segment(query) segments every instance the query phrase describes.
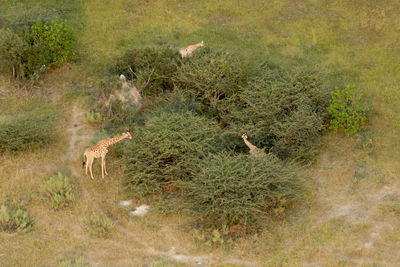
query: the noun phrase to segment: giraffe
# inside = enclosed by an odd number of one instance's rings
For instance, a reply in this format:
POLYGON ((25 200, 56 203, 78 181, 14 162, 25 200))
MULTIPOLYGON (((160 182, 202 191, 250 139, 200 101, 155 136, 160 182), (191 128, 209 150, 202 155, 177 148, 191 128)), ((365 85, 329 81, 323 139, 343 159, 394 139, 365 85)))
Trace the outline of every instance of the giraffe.
POLYGON ((186 57, 191 55, 197 48, 205 46, 204 45, 204 41, 200 41, 202 42, 192 45, 190 45, 184 48, 180 48, 179 50, 179 54, 180 54, 182 59, 186 57))
POLYGON ((261 149, 252 144, 251 142, 247 140, 248 138, 247 133, 243 133, 242 137, 245 143, 250 150, 250 154, 258 156, 265 156, 265 152, 261 149))
POLYGON ((106 163, 105 158, 108 152, 107 148, 111 145, 121 141, 124 139, 129 138, 127 139, 132 139, 130 132, 126 131, 128 132, 124 133, 120 136, 114 137, 115 138, 105 139, 100 141, 94 146, 90 147, 85 150, 84 155, 86 158, 86 162, 83 162, 83 166, 87 165, 86 166, 86 176, 88 173, 88 167, 91 175, 91 179, 95 179, 93 178, 92 169, 92 165, 95 158, 101 158, 102 162, 101 161, 102 173, 102 178, 104 178, 104 172, 107 176, 106 163))

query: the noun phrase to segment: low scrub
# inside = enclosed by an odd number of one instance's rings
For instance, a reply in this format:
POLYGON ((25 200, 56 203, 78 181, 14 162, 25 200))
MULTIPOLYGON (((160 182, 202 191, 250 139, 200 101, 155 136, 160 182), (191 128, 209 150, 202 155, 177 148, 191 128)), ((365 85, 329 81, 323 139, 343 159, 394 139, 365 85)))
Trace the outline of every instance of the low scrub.
POLYGON ((367 120, 367 113, 369 109, 367 105, 357 92, 355 86, 350 86, 343 89, 336 88, 332 93, 332 96, 328 110, 330 117, 330 128, 335 131, 342 129, 349 135, 355 134, 356 133, 363 129, 367 120))
POLYGON ((36 149, 50 143, 54 140, 55 134, 54 134, 57 121, 58 121, 60 111, 55 107, 51 105, 40 103, 35 103, 24 107, 16 113, 12 114, 4 114, 8 119, 4 120, 0 120, 0 153, 22 151, 30 149, 36 149))
POLYGON ((82 218, 83 227, 91 236, 95 237, 99 237, 103 238, 108 237, 111 233, 115 226, 115 225, 112 221, 112 220, 107 217, 102 216, 94 212, 89 215, 82 218))
POLYGON ((60 173, 45 181, 40 187, 39 191, 42 198, 51 205, 52 208, 56 210, 68 206, 75 199, 74 190, 72 185, 69 181, 68 177, 64 176, 60 173))
POLYGON ((60 261, 57 267, 90 267, 90 266, 87 262, 83 256, 72 259, 67 259, 60 261))
POLYGON ((28 231, 32 229, 34 224, 34 219, 30 216, 28 212, 22 209, 15 209, 15 210, 5 205, 1 205, 0 208, 0 229, 1 231, 10 232, 24 232, 28 231))
POLYGON ((240 232, 247 233, 255 231, 265 224, 266 218, 282 215, 287 207, 300 198, 302 191, 301 183, 298 177, 296 168, 288 163, 284 163, 274 156, 268 153, 265 157, 255 157, 244 155, 233 155, 225 152, 208 156, 199 162, 199 166, 193 170, 191 181, 180 182, 179 186, 184 192, 186 205, 189 210, 205 228, 217 229, 223 232, 227 229, 233 234, 240 232))
POLYGON ((129 192, 138 197, 159 193, 163 193, 176 191, 175 182, 190 179, 189 168, 194 164, 193 159, 204 157, 207 153, 217 151, 219 145, 216 137, 219 132, 219 128, 213 123, 206 118, 198 115, 192 111, 185 110, 185 108, 179 111, 180 107, 178 105, 175 110, 166 110, 163 106, 154 112, 154 116, 149 119, 144 126, 137 129, 132 139, 125 147, 124 159, 125 165, 124 176, 126 188, 129 192))

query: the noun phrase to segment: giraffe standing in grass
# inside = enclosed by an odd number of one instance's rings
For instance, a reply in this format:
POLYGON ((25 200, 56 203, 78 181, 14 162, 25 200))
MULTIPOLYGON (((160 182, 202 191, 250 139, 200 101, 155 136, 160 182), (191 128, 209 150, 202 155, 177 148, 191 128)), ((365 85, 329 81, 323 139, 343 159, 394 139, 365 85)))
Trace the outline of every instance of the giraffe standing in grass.
POLYGON ((204 41, 201 41, 200 43, 192 45, 190 45, 184 48, 180 48, 179 51, 179 53, 182 59, 189 56, 197 49, 204 46, 204 41))
POLYGON ((104 178, 104 172, 107 176, 106 163, 105 158, 108 152, 107 148, 111 145, 121 141, 126 138, 130 139, 132 138, 130 133, 126 132, 119 136, 112 138, 99 141, 96 145, 86 149, 84 153, 84 155, 86 158, 86 162, 83 162, 83 165, 86 165, 86 176, 88 173, 88 168, 89 168, 92 180, 93 179, 92 169, 92 165, 95 158, 101 158, 102 162, 101 161, 102 173, 102 178, 104 178))
POLYGON ((247 134, 245 132, 242 136, 243 139, 245 143, 250 150, 250 154, 258 156, 265 156, 265 152, 261 149, 252 144, 251 142, 247 140, 248 138, 247 134))

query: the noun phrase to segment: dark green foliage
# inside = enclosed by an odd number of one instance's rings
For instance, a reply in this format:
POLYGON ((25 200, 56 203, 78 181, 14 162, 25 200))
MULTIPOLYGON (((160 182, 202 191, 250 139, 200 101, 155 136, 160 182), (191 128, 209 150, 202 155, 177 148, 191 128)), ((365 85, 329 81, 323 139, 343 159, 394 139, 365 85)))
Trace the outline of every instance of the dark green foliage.
POLYGON ((142 95, 157 95, 163 92, 172 90, 173 88, 172 77, 176 71, 178 65, 177 63, 179 56, 176 50, 163 47, 157 48, 147 48, 141 49, 135 48, 125 51, 121 57, 117 59, 114 68, 111 70, 113 74, 123 74, 133 80, 137 88, 142 91, 142 95))
POLYGON ((330 121, 330 128, 336 131, 339 129, 343 129, 348 135, 354 134, 363 129, 367 120, 367 113, 369 108, 362 98, 357 94, 355 86, 350 86, 343 89, 336 88, 332 93, 332 97, 328 109, 329 115, 331 116, 330 121))
POLYGON ((234 102, 238 96, 242 91, 242 86, 245 85, 249 77, 249 65, 242 59, 225 51, 212 49, 208 47, 204 47, 195 51, 192 56, 183 59, 183 63, 178 69, 173 78, 174 84, 177 88, 192 97, 194 97, 204 104, 209 108, 213 115, 222 116, 220 115, 228 111, 226 107, 227 103, 234 102))
POLYGON ((175 182, 191 179, 188 170, 193 167, 193 159, 200 158, 210 152, 215 152, 218 148, 218 144, 216 138, 219 132, 218 127, 205 118, 198 115, 190 111, 175 112, 160 111, 147 121, 145 126, 136 129, 131 140, 126 145, 124 158, 125 166, 124 174, 126 187, 128 191, 137 197, 141 197, 157 193, 176 191, 175 182))
POLYGON ((43 24, 40 20, 30 28, 23 31, 18 32, 7 29, 0 31, 0 68, 11 73, 13 78, 21 82, 35 82, 44 71, 49 68, 51 64, 56 64, 59 66, 70 60, 75 58, 75 38, 73 33, 66 22, 61 22, 57 20, 52 22, 43 24))
POLYGON ((0 153, 20 151, 39 148, 53 141, 55 128, 59 115, 59 110, 53 106, 47 104, 35 103, 25 107, 16 113, 12 114, 5 114, 7 119, 3 120, 0 120, 0 153))
POLYGON ((211 155, 199 162, 199 166, 192 170, 192 180, 179 183, 179 187, 183 190, 188 208, 206 228, 215 228, 222 231, 224 227, 239 226, 244 226, 247 232, 251 232, 263 225, 268 214, 281 215, 291 202, 299 198, 302 191, 301 183, 296 173, 296 169, 288 163, 284 163, 271 154, 261 157, 242 155, 235 156, 226 152, 211 155))
POLYGON ((32 229, 34 224, 34 219, 30 216, 28 212, 22 209, 13 209, 5 205, 1 205, 0 208, 0 229, 1 231, 12 232, 24 232, 28 231, 32 229))
MULTIPOLYGON (((225 133, 232 140, 243 132, 247 132, 252 143, 271 151, 283 158, 307 158, 312 155, 312 149, 316 141, 321 135, 327 115, 326 109, 329 99, 329 92, 317 73, 305 70, 293 75, 285 74, 278 69, 267 68, 258 77, 251 81, 240 97, 240 101, 236 105, 231 105, 230 113, 223 117, 224 124, 230 125, 225 133)), ((231 146, 236 145, 245 149, 243 142, 238 143, 231 142, 231 146)))

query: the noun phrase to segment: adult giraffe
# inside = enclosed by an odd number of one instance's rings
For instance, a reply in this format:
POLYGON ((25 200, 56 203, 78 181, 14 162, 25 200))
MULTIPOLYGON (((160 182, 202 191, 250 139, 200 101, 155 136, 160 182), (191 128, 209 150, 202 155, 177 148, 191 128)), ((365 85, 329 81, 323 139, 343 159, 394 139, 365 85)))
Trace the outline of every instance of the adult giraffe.
POLYGON ((108 152, 107 148, 111 145, 121 141, 126 138, 131 139, 132 137, 129 131, 119 136, 113 138, 101 140, 94 146, 90 147, 85 150, 84 155, 86 158, 86 162, 83 162, 83 165, 86 165, 86 176, 88 173, 88 168, 89 168, 92 180, 93 179, 92 169, 92 165, 95 158, 101 158, 102 162, 101 161, 102 173, 102 178, 104 178, 104 173, 107 175, 106 165, 105 158, 108 152))

